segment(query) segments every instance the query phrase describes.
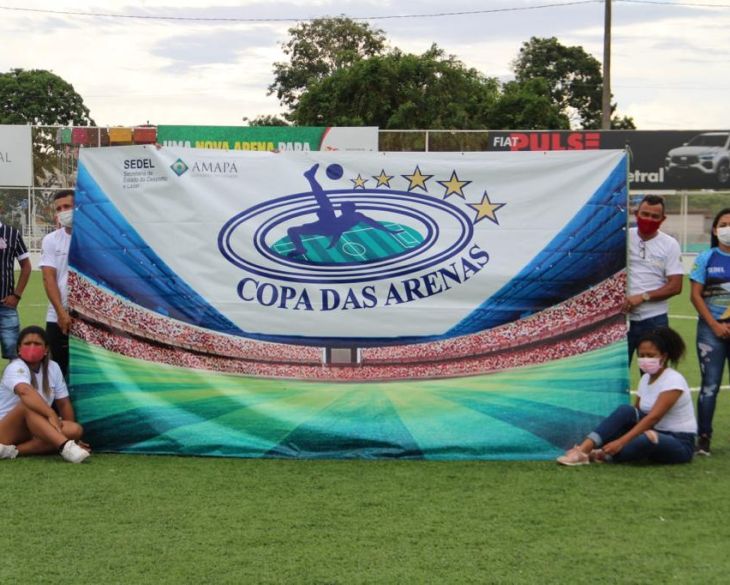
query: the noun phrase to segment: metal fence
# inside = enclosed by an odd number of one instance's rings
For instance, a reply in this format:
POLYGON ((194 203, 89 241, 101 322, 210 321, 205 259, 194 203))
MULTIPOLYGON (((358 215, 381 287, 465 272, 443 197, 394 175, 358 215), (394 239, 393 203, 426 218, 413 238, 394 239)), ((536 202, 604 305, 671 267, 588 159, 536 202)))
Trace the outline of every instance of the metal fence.
MULTIPOLYGON (((112 128, 77 128, 38 126, 32 129, 33 142, 34 184, 29 188, 0 188, 0 220, 21 230, 30 252, 39 253, 42 237, 57 228, 53 211, 53 196, 58 190, 74 186, 79 154, 82 148, 154 142, 154 134, 146 129, 112 128)), ((631 190, 631 204, 636 204, 644 194, 652 193, 664 195, 668 218, 662 229, 680 241, 684 254, 695 254, 709 245, 709 232, 714 215, 722 208, 730 206, 730 191, 641 191, 631 190)), ((488 131, 404 130, 380 130, 379 135, 379 149, 383 151, 404 152, 462 152, 487 150, 488 131)))

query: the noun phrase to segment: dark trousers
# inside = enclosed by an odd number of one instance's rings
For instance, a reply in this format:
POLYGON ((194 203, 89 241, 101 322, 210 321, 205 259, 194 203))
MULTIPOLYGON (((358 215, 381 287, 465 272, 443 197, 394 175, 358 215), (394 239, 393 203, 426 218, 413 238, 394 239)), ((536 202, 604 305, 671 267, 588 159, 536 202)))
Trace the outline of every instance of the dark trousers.
POLYGON ((51 351, 51 358, 58 363, 65 379, 68 383, 69 342, 69 338, 67 334, 63 334, 58 324, 54 322, 46 322, 46 330, 49 342, 49 346, 51 351))
MULTIPOLYGON (((643 433, 626 444, 621 451, 611 459, 615 462, 625 462, 647 460, 659 463, 685 463, 691 461, 694 453, 695 433, 688 433, 661 431, 656 431, 658 442, 654 443, 643 433)), ((592 440, 597 448, 620 437, 633 428, 646 415, 636 408, 625 404, 618 407, 591 432, 587 437, 592 440)))

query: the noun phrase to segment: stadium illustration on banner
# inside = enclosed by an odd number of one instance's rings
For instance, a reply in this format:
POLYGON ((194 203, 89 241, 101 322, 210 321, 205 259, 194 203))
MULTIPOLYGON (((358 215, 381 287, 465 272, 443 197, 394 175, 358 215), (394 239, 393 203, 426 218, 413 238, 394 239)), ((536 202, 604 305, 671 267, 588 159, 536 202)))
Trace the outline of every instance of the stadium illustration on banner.
POLYGON ((624 318, 621 312, 625 284, 626 158, 624 151, 460 153, 259 153, 170 148, 122 147, 83 150, 79 168, 70 280, 70 302, 76 314, 71 339, 71 377, 78 414, 98 449, 111 451, 257 457, 378 457, 511 459, 552 457, 628 396, 624 318))

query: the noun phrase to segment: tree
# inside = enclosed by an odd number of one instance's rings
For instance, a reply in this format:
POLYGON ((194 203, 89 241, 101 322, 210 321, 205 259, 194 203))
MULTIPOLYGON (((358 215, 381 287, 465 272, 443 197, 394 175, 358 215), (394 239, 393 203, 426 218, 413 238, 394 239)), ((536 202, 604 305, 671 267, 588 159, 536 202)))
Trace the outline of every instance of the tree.
POLYGON ((74 89, 72 85, 50 71, 44 70, 33 70, 13 69, 9 72, 0 74, 0 124, 65 125, 85 126, 94 125, 88 108, 83 104, 83 99, 74 89))
POLYGON ((541 129, 570 129, 570 120, 551 99, 547 82, 541 78, 533 78, 522 82, 518 81, 507 82, 503 85, 501 94, 491 113, 489 121, 491 129, 522 129, 526 130, 541 129))
POLYGON ((252 119, 245 117, 243 119, 248 125, 252 127, 257 126, 288 126, 290 125, 287 121, 280 117, 276 115, 259 115, 252 119))
MULTIPOLYGON (((629 116, 624 116, 620 117, 616 116, 612 116, 611 121, 611 129, 622 130, 632 130, 636 128, 633 118, 629 116)), ((615 106, 615 104, 612 108, 612 113, 615 106)))
MULTIPOLYGON (((573 124, 587 129, 601 127, 602 92, 603 78, 599 61, 579 46, 566 46, 560 43, 556 37, 542 38, 533 37, 523 44, 518 56, 512 64, 518 83, 540 78, 547 82, 549 94, 554 102, 573 124)), ((633 119, 625 117, 613 117, 612 127, 627 129, 634 128, 633 119)), ((612 112, 617 107, 612 104, 612 112)))
POLYGON ((269 87, 269 95, 274 93, 285 107, 292 108, 306 88, 330 75, 349 67, 361 59, 381 55, 386 45, 384 33, 379 29, 372 29, 369 24, 357 22, 345 17, 322 18, 299 24, 289 29, 290 40, 282 44, 283 52, 289 57, 289 62, 278 62, 274 64, 274 81, 269 87))
MULTIPOLYGON (((72 85, 50 71, 44 70, 31 70, 13 69, 9 72, 0 74, 0 124, 30 124, 38 126, 70 125, 79 126, 87 126, 95 124, 82 98, 74 89, 72 85)), ((68 174, 62 170, 65 163, 75 168, 74 153, 66 151, 57 145, 55 131, 47 128, 33 128, 33 162, 36 186, 68 186, 68 174)))
POLYGON ((422 55, 406 54, 396 49, 388 54, 358 60, 347 68, 338 69, 307 88, 293 108, 291 119, 298 125, 372 125, 387 129, 416 129, 421 128, 472 129, 487 128, 489 112, 498 98, 499 86, 495 79, 485 77, 475 69, 469 68, 452 56, 445 56, 441 49, 434 45, 422 55))
POLYGON ((533 37, 522 45, 513 66, 517 81, 524 82, 531 79, 542 78, 547 82, 549 93, 554 103, 574 122, 586 128, 595 128, 600 127, 601 114, 602 78, 600 62, 579 46, 563 46, 556 37, 546 38, 533 37))
MULTIPOLYGON (((289 29, 290 39, 283 47, 291 62, 274 64, 275 81, 269 88, 289 110, 283 117, 289 122, 300 125, 374 125, 388 129, 432 128, 437 129, 565 129, 575 125, 593 129, 600 126, 602 78, 599 62, 580 47, 565 47, 556 38, 542 39, 534 37, 524 43, 514 64, 516 80, 502 85, 474 69, 469 69, 453 56, 447 56, 435 45, 422 55, 407 54, 396 48, 386 52, 383 32, 343 17, 331 19, 318 19, 289 29)), ((284 123, 278 116, 263 116, 250 121, 252 125, 284 123)), ((632 118, 613 117, 614 128, 634 128, 632 118)))

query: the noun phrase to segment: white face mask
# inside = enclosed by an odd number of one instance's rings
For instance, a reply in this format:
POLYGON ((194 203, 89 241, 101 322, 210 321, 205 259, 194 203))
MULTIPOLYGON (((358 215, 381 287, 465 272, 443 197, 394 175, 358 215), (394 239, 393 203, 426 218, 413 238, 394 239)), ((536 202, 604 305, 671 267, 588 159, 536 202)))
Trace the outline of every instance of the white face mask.
POLYGON ((716 228, 718 240, 725 245, 730 245, 730 226, 726 226, 724 227, 720 227, 716 228))
POLYGON ((73 223, 73 210, 66 210, 64 211, 58 212, 57 216, 60 224, 64 227, 68 228, 72 227, 73 223))
POLYGON ((651 375, 655 374, 661 369, 662 365, 662 361, 660 358, 650 357, 640 358, 638 360, 638 366, 642 371, 651 375))

